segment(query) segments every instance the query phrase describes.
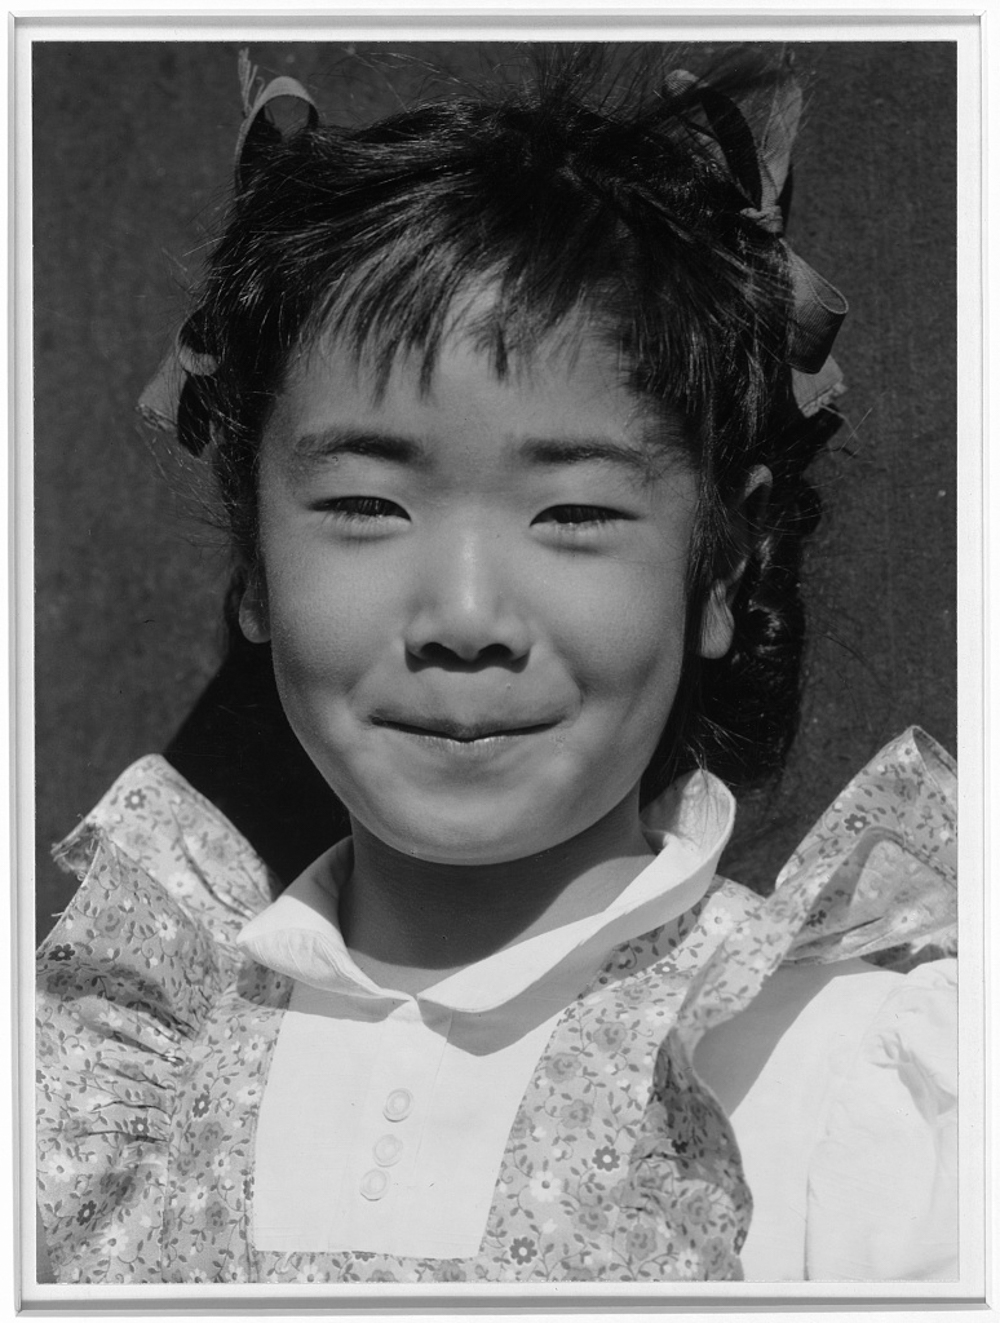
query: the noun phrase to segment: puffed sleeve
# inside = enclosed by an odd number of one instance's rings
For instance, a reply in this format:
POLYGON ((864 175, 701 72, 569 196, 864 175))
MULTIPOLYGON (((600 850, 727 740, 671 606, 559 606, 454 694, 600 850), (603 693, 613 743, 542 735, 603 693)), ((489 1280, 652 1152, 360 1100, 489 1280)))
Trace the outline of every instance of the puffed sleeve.
POLYGON ((79 892, 40 952, 37 1015, 39 1205, 53 1266, 61 1281, 67 1265, 91 1280, 114 1280, 113 1273, 89 1261, 94 1251, 106 1258, 152 1254, 162 1218, 163 1182, 174 1083, 203 1013, 220 984, 217 956, 205 933, 164 891, 111 849, 101 850, 79 892), (125 1222, 135 1225, 137 1212, 146 1232, 133 1245, 123 1246, 125 1222))
POLYGON ((956 1117, 957 1072, 956 1061, 957 992, 955 960, 945 959, 921 965, 908 974, 885 999, 862 1039, 851 1067, 838 1081, 828 1105, 822 1136, 809 1161, 806 1230, 806 1276, 815 1281, 938 1281, 958 1278, 958 1232, 956 1117))
POLYGON ((62 848, 62 861, 81 878, 81 886, 39 951, 36 1046, 39 1210, 54 1272, 58 1281, 157 1280, 172 1107, 178 1079, 209 1008, 232 980, 240 959, 226 939, 267 896, 262 870, 244 886, 241 904, 222 898, 226 883, 245 863, 246 843, 237 837, 228 852, 220 847, 233 830, 160 759, 147 759, 129 770, 62 848), (222 889, 210 889, 201 880, 206 851, 229 856, 222 889))

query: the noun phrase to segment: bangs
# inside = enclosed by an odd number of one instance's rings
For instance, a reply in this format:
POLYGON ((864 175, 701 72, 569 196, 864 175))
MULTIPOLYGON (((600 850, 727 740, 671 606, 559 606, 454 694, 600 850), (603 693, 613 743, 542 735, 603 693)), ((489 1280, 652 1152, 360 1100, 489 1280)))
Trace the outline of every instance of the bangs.
POLYGON ((379 234, 366 233, 364 250, 316 275, 327 283, 303 323, 298 348, 308 349, 316 339, 330 337, 370 369, 380 392, 398 355, 421 358, 421 387, 428 388, 444 339, 460 330, 490 362, 499 379, 506 378, 515 360, 530 362, 541 345, 593 335, 620 366, 632 390, 655 397, 693 418, 709 412, 721 364, 731 363, 733 346, 753 322, 752 302, 734 319, 734 306, 746 298, 741 272, 723 270, 683 233, 650 251, 609 207, 596 208, 584 219, 564 209, 561 230, 543 220, 538 234, 524 232, 502 211, 416 216, 421 199, 382 221, 379 234))

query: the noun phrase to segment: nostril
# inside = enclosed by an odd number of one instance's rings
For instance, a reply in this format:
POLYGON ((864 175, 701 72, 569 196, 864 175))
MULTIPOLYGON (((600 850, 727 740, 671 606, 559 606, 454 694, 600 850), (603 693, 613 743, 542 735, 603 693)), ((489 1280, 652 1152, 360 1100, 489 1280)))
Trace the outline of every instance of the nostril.
POLYGON ((413 650, 413 654, 422 660, 439 664, 459 663, 463 660, 460 654, 453 649, 436 641, 430 641, 413 650))
POLYGON ((477 670, 492 666, 501 666, 514 671, 522 669, 526 662, 526 655, 517 656, 510 647, 501 643, 492 643, 482 648, 459 651, 436 641, 430 641, 409 651, 407 655, 413 669, 418 669, 422 666, 435 666, 451 670, 477 670))

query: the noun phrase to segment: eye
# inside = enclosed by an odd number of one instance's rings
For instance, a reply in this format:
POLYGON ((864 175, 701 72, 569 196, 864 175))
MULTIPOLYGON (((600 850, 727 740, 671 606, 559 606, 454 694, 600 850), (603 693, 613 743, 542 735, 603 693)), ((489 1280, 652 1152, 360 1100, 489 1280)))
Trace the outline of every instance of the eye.
POLYGON ((572 531, 578 529, 583 530, 597 528, 631 518, 624 513, 611 508, 580 504, 564 504, 550 507, 539 514, 532 523, 537 525, 548 524, 572 531))
POLYGON ((394 518, 408 519, 406 511, 396 503, 384 498, 369 496, 346 496, 327 499, 317 503, 315 509, 333 515, 340 521, 356 525, 375 524, 383 520, 394 518))

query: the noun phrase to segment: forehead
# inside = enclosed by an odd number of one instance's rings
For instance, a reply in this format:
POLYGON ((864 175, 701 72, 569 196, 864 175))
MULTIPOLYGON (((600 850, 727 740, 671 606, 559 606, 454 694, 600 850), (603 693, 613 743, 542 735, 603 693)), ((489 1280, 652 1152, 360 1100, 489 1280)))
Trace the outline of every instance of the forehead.
POLYGON ((328 328, 318 335, 296 356, 274 408, 265 438, 282 438, 298 447, 332 428, 376 423, 382 427, 434 434, 438 428, 469 428, 497 439, 526 437, 601 437, 648 448, 662 459, 665 451, 675 452, 684 432, 680 420, 667 409, 631 389, 629 366, 611 338, 581 315, 561 325, 532 346, 498 359, 486 328, 489 305, 480 299, 467 304, 453 321, 433 354, 424 346, 397 348, 387 357, 381 345, 361 343, 328 328))

